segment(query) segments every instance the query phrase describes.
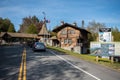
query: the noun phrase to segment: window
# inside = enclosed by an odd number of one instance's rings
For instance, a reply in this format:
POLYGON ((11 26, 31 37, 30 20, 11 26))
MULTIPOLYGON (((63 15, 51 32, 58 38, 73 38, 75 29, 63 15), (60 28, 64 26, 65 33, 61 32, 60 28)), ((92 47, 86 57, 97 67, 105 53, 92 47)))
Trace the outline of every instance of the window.
POLYGON ((72 40, 70 39, 68 39, 68 44, 72 44, 72 40))
POLYGON ((67 44, 67 39, 64 39, 64 44, 67 44))
POLYGON ((72 40, 70 39, 64 39, 64 44, 72 44, 72 40))
POLYGON ((75 34, 75 31, 73 30, 69 30, 68 33, 71 34, 75 34))
POLYGON ((66 30, 63 30, 62 29, 61 34, 66 35, 67 33, 67 31, 66 30))

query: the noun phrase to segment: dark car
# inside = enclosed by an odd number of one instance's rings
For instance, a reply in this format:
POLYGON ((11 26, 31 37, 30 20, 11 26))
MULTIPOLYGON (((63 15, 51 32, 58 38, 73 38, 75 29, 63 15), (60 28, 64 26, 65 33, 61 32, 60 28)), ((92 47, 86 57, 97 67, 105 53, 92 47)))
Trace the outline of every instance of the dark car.
POLYGON ((44 43, 40 42, 35 42, 32 48, 34 52, 35 51, 46 51, 46 45, 45 47, 44 43))

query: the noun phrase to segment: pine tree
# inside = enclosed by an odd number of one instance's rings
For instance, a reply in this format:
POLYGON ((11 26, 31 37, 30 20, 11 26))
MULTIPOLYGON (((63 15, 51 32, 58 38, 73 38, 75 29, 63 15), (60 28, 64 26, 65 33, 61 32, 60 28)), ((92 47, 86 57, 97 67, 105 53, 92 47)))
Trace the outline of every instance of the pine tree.
POLYGON ((31 24, 27 30, 26 32, 32 34, 37 34, 37 30, 35 25, 33 24, 31 24))
POLYGON ((11 24, 8 29, 8 32, 16 32, 14 26, 11 24))
POLYGON ((120 41, 120 33, 118 28, 117 27, 113 27, 115 28, 112 28, 112 35, 114 39, 114 41, 120 41))
MULTIPOLYGON (((4 18, 0 17, 0 32, 7 32, 10 26, 13 26, 14 27, 13 23, 7 18, 3 19, 4 18)), ((14 29, 14 31, 15 31, 15 30, 14 29)))

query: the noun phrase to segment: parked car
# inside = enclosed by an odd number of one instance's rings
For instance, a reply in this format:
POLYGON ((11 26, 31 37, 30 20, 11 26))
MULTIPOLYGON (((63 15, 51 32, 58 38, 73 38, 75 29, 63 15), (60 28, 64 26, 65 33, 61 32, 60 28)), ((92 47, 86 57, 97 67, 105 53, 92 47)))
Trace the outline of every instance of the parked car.
POLYGON ((46 51, 46 47, 44 43, 40 42, 35 42, 32 48, 34 52, 35 51, 46 51))

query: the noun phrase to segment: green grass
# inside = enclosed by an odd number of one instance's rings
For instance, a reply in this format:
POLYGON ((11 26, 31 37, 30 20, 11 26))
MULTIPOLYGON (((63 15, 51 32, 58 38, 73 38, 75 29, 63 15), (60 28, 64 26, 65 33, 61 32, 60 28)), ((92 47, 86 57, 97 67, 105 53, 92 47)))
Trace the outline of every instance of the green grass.
POLYGON ((109 59, 103 58, 99 58, 99 60, 97 63, 96 58, 97 57, 87 54, 80 54, 67 50, 62 49, 58 47, 55 47, 47 46, 47 48, 55 50, 66 54, 71 55, 80 59, 86 60, 86 61, 90 62, 101 65, 108 67, 113 69, 118 70, 120 71, 120 63, 116 62, 112 63, 111 62, 109 59))

